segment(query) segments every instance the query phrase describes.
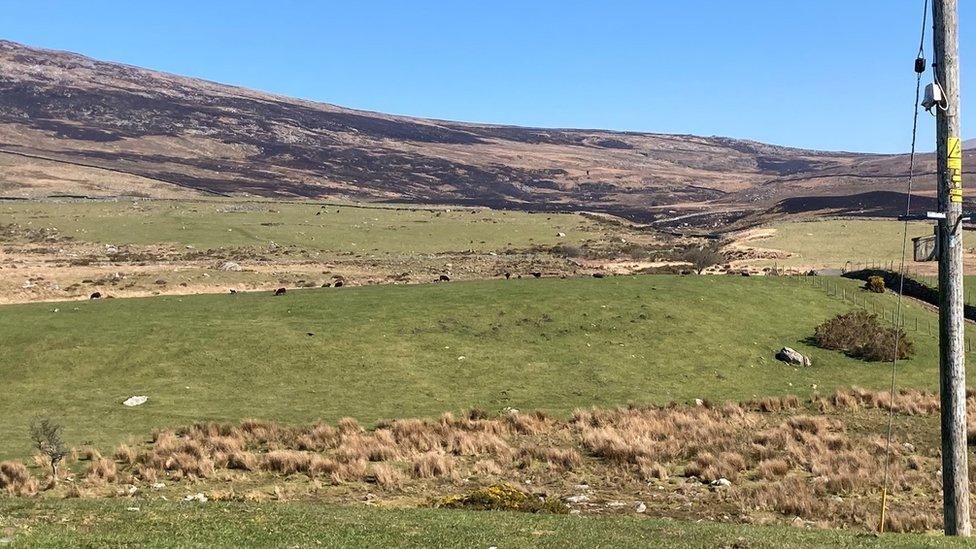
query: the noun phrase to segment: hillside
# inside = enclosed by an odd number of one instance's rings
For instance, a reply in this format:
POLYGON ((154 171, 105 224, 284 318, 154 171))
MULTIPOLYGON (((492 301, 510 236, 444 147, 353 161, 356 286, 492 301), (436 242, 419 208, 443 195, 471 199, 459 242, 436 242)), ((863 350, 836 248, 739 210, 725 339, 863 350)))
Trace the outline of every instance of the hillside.
MULTIPOLYGON (((643 221, 704 211, 710 215, 692 217, 683 223, 705 225, 765 209, 785 199, 794 200, 790 208, 805 211, 822 207, 820 198, 807 204, 808 197, 837 197, 900 188, 907 165, 907 157, 803 150, 727 138, 572 129, 546 129, 461 123, 364 112, 280 96, 0 41, 0 162, 9 167, 0 178, 0 196, 33 197, 61 194, 163 196, 192 194, 249 195, 284 198, 307 197, 363 201, 465 204, 543 210, 587 210, 608 212, 643 221)), ((899 196, 868 195, 869 209, 884 212, 899 196)), ((922 172, 932 172, 932 160, 922 159, 922 172)), ((920 190, 932 192, 931 181, 924 181, 920 190)))

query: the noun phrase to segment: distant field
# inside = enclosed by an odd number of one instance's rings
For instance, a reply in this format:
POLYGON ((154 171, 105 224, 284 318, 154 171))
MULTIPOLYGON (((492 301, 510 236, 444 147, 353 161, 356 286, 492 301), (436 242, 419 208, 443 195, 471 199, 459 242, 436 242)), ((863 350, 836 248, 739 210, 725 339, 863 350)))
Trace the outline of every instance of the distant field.
POLYGON ((967 541, 939 536, 888 534, 880 537, 866 533, 837 530, 813 530, 789 527, 684 522, 640 517, 598 517, 420 509, 387 509, 363 506, 349 507, 278 502, 262 504, 218 503, 194 504, 123 500, 63 500, 56 502, 0 501, 0 524, 15 546, 74 547, 84 546, 223 547, 261 546, 274 547, 316 546, 337 547, 647 547, 691 548, 706 547, 792 548, 815 547, 966 547, 967 541))
MULTIPOLYGON (((768 260, 757 263, 767 265, 842 268, 849 262, 893 261, 897 262, 901 260, 904 224, 898 221, 880 220, 837 219, 831 220, 777 223, 768 227, 774 231, 771 236, 748 241, 748 245, 760 248, 784 251, 795 255, 786 259, 768 260)), ((909 228, 909 238, 931 234, 932 226, 927 223, 912 223, 909 228)), ((912 259, 911 240, 908 241, 908 260, 912 259)), ((914 267, 926 267, 923 263, 914 267)))
POLYGON ((56 228, 60 234, 84 241, 106 244, 170 244, 189 245, 199 248, 266 246, 273 242, 280 246, 295 246, 305 249, 337 252, 402 254, 473 250, 490 251, 511 247, 523 248, 536 244, 576 243, 599 232, 596 223, 574 214, 546 214, 453 208, 434 211, 412 208, 384 208, 261 202, 203 201, 128 201, 0 202, 0 225, 13 223, 34 228, 56 228))
MULTIPOLYGON (((852 385, 886 387, 888 366, 866 363, 811 346, 807 340, 819 322, 850 307, 800 277, 658 276, 593 279, 539 279, 292 291, 281 297, 262 294, 208 295, 0 306, 0 374, 6 383, 0 407, 0 456, 23 457, 29 452, 25 428, 32 416, 46 414, 64 421, 71 444, 92 443, 108 448, 129 434, 142 438, 153 428, 209 419, 230 420, 252 417, 296 422, 352 416, 367 424, 381 418, 426 416, 478 406, 494 411, 509 407, 567 412, 578 406, 650 403, 706 398, 718 401, 794 393, 802 396, 852 385), (773 352, 786 344, 812 356, 815 367, 796 370, 772 359, 773 352), (133 410, 120 404, 131 395, 149 395, 149 403, 133 410)), ((936 389, 937 349, 934 336, 916 333, 919 355, 901 366, 900 385, 936 389)), ((930 322, 935 316, 909 302, 908 317, 930 322)), ((865 295, 891 308, 893 296, 865 295)), ((839 279, 839 286, 854 292, 858 282, 839 279)))

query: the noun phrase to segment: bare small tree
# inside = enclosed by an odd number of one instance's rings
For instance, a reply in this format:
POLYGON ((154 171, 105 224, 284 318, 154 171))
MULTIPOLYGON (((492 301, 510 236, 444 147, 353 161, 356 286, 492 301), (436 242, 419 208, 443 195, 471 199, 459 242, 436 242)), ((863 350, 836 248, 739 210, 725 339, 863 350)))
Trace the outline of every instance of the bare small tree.
POLYGON ((42 418, 32 422, 29 429, 31 439, 36 449, 49 459, 54 483, 57 483, 58 475, 58 465, 68 453, 68 449, 62 438, 62 434, 63 427, 59 424, 48 418, 42 418))
POLYGON ((725 257, 719 251, 719 246, 715 244, 710 244, 696 248, 692 248, 685 252, 683 257, 684 261, 691 263, 697 274, 701 274, 705 269, 714 265, 720 264, 725 261, 725 257))

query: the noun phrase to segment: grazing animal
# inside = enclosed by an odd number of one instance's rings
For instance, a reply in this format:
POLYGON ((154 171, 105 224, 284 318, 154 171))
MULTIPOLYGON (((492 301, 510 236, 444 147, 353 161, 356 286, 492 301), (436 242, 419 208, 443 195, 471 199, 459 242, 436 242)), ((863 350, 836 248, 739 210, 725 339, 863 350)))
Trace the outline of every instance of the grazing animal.
POLYGON ((505 272, 504 275, 507 281, 509 278, 510 280, 511 274, 510 272, 505 272))
POLYGON ((237 292, 237 290, 233 289, 231 289, 229 290, 230 294, 236 294, 237 292))
POLYGON ((539 272, 533 272, 531 273, 534 278, 541 278, 542 274, 539 272))
POLYGON ((441 274, 443 275, 440 275, 438 280, 441 281, 450 281, 450 277, 447 275, 441 274))
POLYGON ((343 286, 343 282, 342 280, 338 280, 334 283, 334 287, 338 288, 343 286))
POLYGON ((326 288, 331 287, 331 283, 327 282, 326 282, 321 285, 322 288, 326 288))
POLYGON ((595 278, 601 279, 605 277, 606 276, 602 273, 593 273, 593 275, 591 275, 595 278))
POLYGON ((90 295, 90 299, 98 299, 102 297, 101 293, 99 292, 95 292, 90 295))
POLYGON ((286 288, 279 288, 274 291, 274 295, 277 296, 284 295, 286 292, 286 288))

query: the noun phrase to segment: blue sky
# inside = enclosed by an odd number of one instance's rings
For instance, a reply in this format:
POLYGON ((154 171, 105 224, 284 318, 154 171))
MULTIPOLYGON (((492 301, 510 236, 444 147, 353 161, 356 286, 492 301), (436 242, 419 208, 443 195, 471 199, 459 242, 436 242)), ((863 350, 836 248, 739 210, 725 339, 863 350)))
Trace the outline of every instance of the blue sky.
MULTIPOLYGON (((912 65, 921 24, 922 0, 801 0, 487 1, 358 0, 305 2, 193 1, 143 2, 0 0, 0 37, 35 46, 75 51, 89 56, 362 109, 455 120, 555 127, 575 127, 730 136, 809 148, 897 153, 908 149, 914 84, 912 65)), ((963 115, 976 109, 965 101, 974 97, 976 52, 966 36, 976 36, 976 9, 971 2, 961 1, 963 115)), ((924 118, 921 137, 924 149, 931 149, 933 123, 924 118)), ((963 119, 964 136, 976 136, 976 122, 963 119)))

